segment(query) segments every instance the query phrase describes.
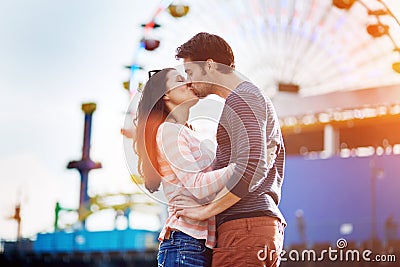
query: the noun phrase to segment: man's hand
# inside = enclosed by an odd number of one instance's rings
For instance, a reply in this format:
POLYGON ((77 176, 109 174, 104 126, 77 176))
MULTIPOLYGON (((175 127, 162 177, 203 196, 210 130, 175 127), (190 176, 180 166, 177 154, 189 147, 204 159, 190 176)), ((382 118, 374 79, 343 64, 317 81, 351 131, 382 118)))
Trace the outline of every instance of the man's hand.
POLYGON ((205 220, 209 218, 210 216, 205 212, 206 208, 206 206, 202 206, 192 198, 187 196, 177 196, 172 200, 174 211, 175 216, 179 218, 180 217, 184 217, 195 220, 205 220))
POLYGON ((231 193, 225 188, 219 192, 214 200, 210 203, 206 205, 200 206, 196 201, 189 197, 183 196, 179 196, 174 198, 175 211, 175 215, 179 218, 180 217, 186 217, 191 219, 200 220, 205 220, 220 213, 233 205, 241 199, 235 195, 231 193))

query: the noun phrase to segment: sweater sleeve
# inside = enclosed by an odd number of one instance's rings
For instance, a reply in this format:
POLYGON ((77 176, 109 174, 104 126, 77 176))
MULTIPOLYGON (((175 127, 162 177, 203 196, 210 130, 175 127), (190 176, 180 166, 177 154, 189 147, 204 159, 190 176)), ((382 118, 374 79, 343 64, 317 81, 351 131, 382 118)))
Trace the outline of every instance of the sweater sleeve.
POLYGON ((226 167, 217 170, 206 172, 207 166, 202 161, 206 160, 209 164, 211 163, 209 154, 204 149, 200 149, 201 143, 198 139, 194 137, 186 127, 170 123, 164 123, 158 131, 157 141, 159 150, 162 157, 170 166, 173 172, 183 185, 192 195, 198 199, 202 199, 210 196, 220 191, 226 184, 233 172, 235 164, 230 164, 226 167))

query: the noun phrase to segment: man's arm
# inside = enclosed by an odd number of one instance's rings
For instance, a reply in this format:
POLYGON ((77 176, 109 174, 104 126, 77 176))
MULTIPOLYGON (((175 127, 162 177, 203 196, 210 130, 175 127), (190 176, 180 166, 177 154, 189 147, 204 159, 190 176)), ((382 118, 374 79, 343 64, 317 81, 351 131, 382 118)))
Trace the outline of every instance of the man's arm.
POLYGON ((227 188, 223 188, 217 195, 215 199, 210 203, 206 205, 201 206, 194 202, 192 198, 184 196, 175 197, 174 202, 176 211, 175 214, 178 218, 181 217, 185 217, 196 220, 205 220, 222 212, 230 207, 236 203, 241 199, 231 192, 229 192, 227 188))
POLYGON ((243 198, 250 192, 255 190, 267 176, 268 171, 267 168, 265 151, 267 142, 266 137, 266 106, 264 100, 249 92, 238 92, 230 95, 225 104, 225 119, 222 126, 227 129, 232 147, 233 158, 231 158, 236 164, 233 175, 226 185, 227 189, 238 197, 243 198))

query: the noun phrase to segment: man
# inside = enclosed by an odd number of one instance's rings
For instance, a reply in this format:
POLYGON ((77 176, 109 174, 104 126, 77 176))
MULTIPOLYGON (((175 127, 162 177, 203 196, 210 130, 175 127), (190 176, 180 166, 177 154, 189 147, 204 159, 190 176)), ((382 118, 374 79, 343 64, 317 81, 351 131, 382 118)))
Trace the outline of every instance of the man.
MULTIPOLYGON (((217 130, 217 141, 218 145, 214 170, 227 166, 231 162, 236 163, 235 171, 227 185, 212 202, 207 205, 177 210, 176 215, 202 220, 215 215, 217 219, 217 246, 213 251, 212 266, 279 266, 280 260, 279 256, 283 246, 284 229, 286 222, 278 207, 281 196, 281 188, 284 176, 284 170, 285 150, 280 128, 275 110, 269 98, 265 96, 261 90, 251 83, 246 81, 234 71, 234 57, 231 47, 219 36, 207 33, 199 33, 178 48, 176 58, 184 60, 185 70, 192 82, 193 89, 198 96, 204 97, 210 94, 216 94, 226 99, 217 130)), ((189 204, 188 200, 182 197, 175 203, 185 205, 189 204)))

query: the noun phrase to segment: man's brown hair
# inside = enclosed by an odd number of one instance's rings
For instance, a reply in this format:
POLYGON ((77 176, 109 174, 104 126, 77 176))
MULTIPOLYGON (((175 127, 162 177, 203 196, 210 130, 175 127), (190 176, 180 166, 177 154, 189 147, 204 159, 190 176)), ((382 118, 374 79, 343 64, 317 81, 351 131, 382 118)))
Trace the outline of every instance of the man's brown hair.
MULTIPOLYGON (((231 67, 227 69, 234 69, 234 55, 232 50, 228 43, 222 38, 220 36, 204 32, 202 32, 197 34, 188 41, 180 46, 176 50, 176 59, 183 59, 188 58, 192 61, 201 61, 206 62, 209 58, 218 63, 231 67)), ((219 68, 222 72, 226 72, 220 68, 219 68)))

